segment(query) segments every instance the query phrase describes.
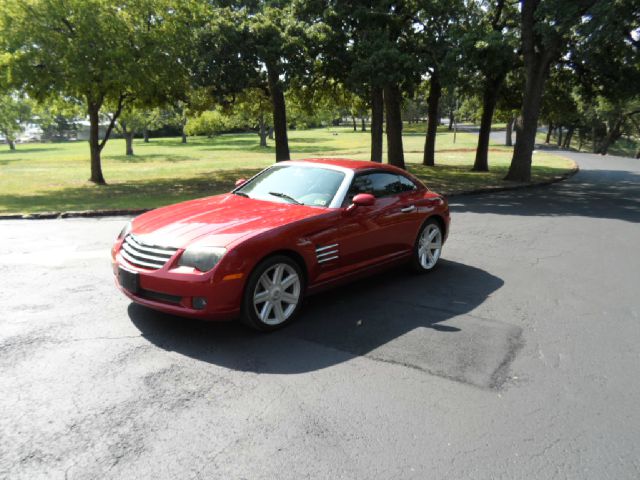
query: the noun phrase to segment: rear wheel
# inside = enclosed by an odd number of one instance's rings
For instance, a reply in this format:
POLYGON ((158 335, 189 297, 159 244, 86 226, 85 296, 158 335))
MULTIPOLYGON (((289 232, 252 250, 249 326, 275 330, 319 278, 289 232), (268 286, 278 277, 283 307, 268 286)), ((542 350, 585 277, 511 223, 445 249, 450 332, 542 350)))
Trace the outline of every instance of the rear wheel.
POLYGON ((300 266, 292 259, 283 255, 276 255, 266 259, 255 268, 250 277, 244 293, 242 319, 245 324, 262 331, 270 331, 280 328, 292 321, 301 306, 303 295, 303 275, 300 266))
POLYGON ((420 272, 428 272, 433 270, 437 267, 441 254, 443 242, 443 233, 439 222, 434 219, 428 219, 425 223, 419 233, 414 247, 413 260, 412 262, 414 269, 420 272))

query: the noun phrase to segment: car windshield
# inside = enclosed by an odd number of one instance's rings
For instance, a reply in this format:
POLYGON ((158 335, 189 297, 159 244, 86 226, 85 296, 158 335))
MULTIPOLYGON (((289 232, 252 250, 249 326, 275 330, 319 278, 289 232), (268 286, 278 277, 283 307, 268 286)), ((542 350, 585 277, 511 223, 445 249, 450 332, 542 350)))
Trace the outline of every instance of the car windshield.
POLYGON ((301 166, 297 165, 284 165, 270 168, 262 172, 244 185, 234 191, 234 193, 252 198, 264 200, 321 207, 328 207, 332 201, 345 176, 343 172, 326 168, 301 166))

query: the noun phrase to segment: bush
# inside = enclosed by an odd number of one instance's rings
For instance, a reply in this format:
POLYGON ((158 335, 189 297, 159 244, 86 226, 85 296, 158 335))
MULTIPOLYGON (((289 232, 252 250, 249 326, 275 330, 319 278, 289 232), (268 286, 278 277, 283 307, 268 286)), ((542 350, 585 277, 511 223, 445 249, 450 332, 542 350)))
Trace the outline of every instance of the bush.
POLYGON ((187 122, 185 129, 188 135, 204 135, 211 137, 215 135, 228 130, 234 127, 233 123, 230 118, 217 111, 213 110, 214 111, 205 111, 195 117, 190 118, 187 122))

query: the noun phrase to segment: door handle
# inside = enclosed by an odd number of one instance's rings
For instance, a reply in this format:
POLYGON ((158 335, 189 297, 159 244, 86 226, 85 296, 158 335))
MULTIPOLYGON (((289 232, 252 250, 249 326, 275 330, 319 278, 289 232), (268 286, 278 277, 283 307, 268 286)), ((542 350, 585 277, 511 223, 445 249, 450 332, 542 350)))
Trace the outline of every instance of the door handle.
POLYGON ((405 213, 409 213, 415 211, 416 209, 415 205, 411 205, 400 209, 400 212, 405 213))

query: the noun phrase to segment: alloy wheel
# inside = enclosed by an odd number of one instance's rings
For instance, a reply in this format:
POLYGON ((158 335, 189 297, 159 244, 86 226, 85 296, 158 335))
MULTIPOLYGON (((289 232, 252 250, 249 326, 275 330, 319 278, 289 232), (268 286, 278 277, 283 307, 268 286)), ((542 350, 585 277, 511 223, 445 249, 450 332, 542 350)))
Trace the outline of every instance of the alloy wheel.
POLYGON ((441 254, 442 244, 442 233, 438 225, 434 223, 429 223, 424 229, 419 239, 418 252, 418 257, 421 267, 426 270, 430 270, 435 267, 441 254))
POLYGON ((293 314, 300 300, 301 288, 301 281, 299 275, 293 267, 285 263, 276 263, 263 272, 256 285, 253 295, 253 305, 257 316, 265 325, 274 326, 283 323, 293 314))

